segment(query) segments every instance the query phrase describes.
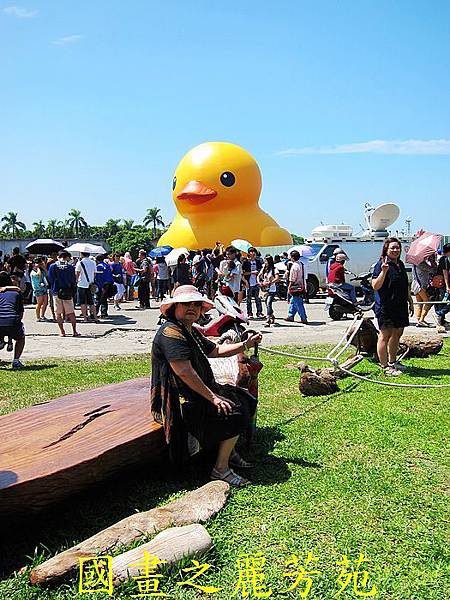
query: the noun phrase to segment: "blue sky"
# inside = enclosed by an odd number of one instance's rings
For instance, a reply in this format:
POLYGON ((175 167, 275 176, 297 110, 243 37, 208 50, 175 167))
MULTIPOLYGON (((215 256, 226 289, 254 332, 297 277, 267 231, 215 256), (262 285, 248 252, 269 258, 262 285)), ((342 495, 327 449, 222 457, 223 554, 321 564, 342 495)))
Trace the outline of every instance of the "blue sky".
POLYGON ((160 206, 165 222, 172 220, 171 181, 176 165, 186 151, 205 140, 234 141, 249 150, 259 162, 263 176, 261 206, 292 232, 307 234, 319 222, 346 222, 358 229, 364 203, 398 202, 402 210, 398 227, 411 215, 414 229, 423 228, 450 233, 450 37, 448 33, 450 2, 288 1, 141 1, 1 2, 0 6, 0 214, 14 209, 28 225, 39 219, 64 218, 71 208, 78 208, 92 225, 120 216, 141 221, 147 207, 160 206))

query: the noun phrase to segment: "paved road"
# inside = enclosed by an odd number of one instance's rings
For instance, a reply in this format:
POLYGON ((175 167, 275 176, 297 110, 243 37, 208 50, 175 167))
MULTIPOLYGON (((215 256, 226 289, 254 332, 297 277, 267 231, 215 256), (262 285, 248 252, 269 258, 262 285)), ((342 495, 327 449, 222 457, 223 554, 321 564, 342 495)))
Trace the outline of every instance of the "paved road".
MULTIPOLYGON (((122 355, 150 352, 151 342, 157 329, 157 321, 159 314, 159 304, 152 300, 152 310, 138 310, 134 302, 124 303, 120 312, 110 306, 110 317, 99 324, 79 322, 78 328, 83 337, 75 338, 68 335, 65 339, 59 336, 56 323, 39 323, 35 321, 34 307, 26 307, 24 320, 27 336, 23 357, 24 361, 50 357, 71 358, 79 357, 91 359, 111 355, 122 355)), ((337 342, 349 324, 349 320, 334 322, 329 319, 324 310, 324 299, 316 299, 306 306, 310 324, 291 323, 283 321, 287 310, 286 302, 279 301, 273 304, 278 323, 270 328, 264 328, 265 321, 252 320, 251 327, 262 331, 264 337, 263 344, 272 346, 292 344, 297 345, 327 343, 337 342)), ((3 350, 0 354, 0 360, 10 359, 10 354, 3 350)), ((420 330, 424 335, 435 330, 420 330)), ((66 332, 70 332, 70 324, 65 324, 66 332)), ((410 326, 411 331, 418 332, 416 328, 410 326)))

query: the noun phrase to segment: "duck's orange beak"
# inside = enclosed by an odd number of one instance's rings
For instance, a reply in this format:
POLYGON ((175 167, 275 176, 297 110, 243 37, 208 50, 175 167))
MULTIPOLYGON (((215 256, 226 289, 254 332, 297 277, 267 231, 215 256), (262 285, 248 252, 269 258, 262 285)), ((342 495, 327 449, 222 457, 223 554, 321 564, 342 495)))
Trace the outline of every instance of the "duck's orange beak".
POLYGON ((193 204, 200 204, 210 200, 217 196, 217 192, 211 188, 208 187, 199 181, 194 180, 188 182, 184 188, 177 194, 177 199, 190 201, 193 204))

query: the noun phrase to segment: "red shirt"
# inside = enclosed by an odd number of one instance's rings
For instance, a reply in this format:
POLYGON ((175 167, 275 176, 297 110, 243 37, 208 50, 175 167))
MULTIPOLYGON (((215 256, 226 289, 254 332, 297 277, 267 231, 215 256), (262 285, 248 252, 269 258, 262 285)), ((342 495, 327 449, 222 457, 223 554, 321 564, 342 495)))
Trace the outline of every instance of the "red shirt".
POLYGON ((339 284, 345 283, 345 268, 343 264, 339 262, 334 262, 331 266, 329 271, 328 278, 328 283, 339 284))

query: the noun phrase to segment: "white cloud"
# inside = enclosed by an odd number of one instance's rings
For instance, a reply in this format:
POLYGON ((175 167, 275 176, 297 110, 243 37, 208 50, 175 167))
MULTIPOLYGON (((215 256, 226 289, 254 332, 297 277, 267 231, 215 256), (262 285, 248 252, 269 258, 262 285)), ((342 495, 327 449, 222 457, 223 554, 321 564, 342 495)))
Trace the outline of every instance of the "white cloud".
POLYGON ((79 34, 75 34, 75 35, 64 36, 53 41, 52 44, 61 46, 75 43, 79 42, 84 36, 79 34))
POLYGON ((37 15, 37 10, 31 10, 21 7, 14 5, 3 8, 3 12, 8 15, 13 16, 17 18, 31 18, 37 15))
POLYGON ((391 155, 450 155, 450 140, 444 139, 436 139, 434 140, 374 140, 366 142, 331 146, 313 147, 293 148, 277 152, 276 155, 287 156, 291 156, 311 154, 352 154, 369 153, 391 155))

